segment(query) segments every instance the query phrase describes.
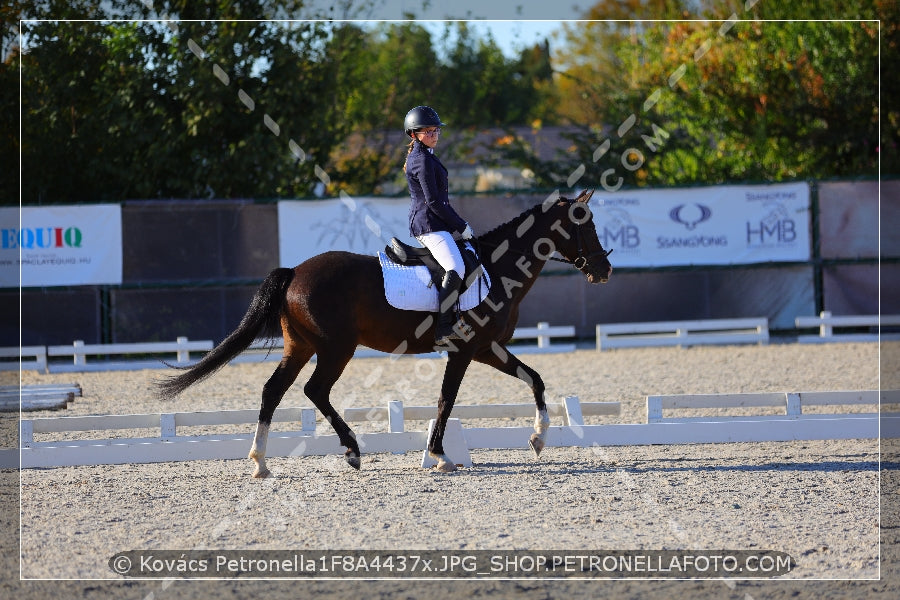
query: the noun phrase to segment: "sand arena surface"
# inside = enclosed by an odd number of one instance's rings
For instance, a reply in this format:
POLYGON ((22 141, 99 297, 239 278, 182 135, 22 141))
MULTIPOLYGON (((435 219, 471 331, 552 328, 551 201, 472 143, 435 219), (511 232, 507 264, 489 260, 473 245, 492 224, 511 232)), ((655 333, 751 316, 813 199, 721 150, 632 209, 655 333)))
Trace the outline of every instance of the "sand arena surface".
MULTIPOLYGON (((339 456, 270 458, 273 478, 252 481, 250 460, 35 469, 21 472, 22 574, 24 578, 120 579, 106 564, 112 555, 130 549, 380 549, 384 550, 601 549, 755 549, 788 552, 799 564, 785 579, 870 579, 879 575, 879 444, 874 440, 546 449, 539 462, 526 450, 472 450, 474 466, 446 476, 419 468, 421 453, 363 455, 362 471, 354 473, 339 456)), ((766 346, 659 348, 522 356, 544 377, 550 401, 576 394, 583 402, 620 401, 622 415, 587 419, 597 423, 636 423, 645 421, 645 395, 659 394, 878 389, 879 351, 877 344, 773 344, 766 346)), ((24 383, 79 382, 85 393, 64 414, 79 415, 257 408, 261 390, 275 363, 231 365, 171 403, 155 399, 151 386, 165 371, 57 374, 22 373, 24 383)), ((335 407, 382 406, 394 398, 415 405, 435 404, 443 365, 441 359, 359 359, 352 361, 331 395, 335 407)), ((456 401, 461 404, 531 402, 526 385, 480 365, 471 366, 456 401)), ((160 582, 145 582, 126 596, 201 597, 185 583, 162 588, 160 582)), ((371 597, 413 597, 414 581, 370 583, 371 597)), ((900 343, 882 346, 883 388, 895 387, 900 343)), ((305 368, 281 406, 311 406, 301 391, 315 364, 305 368)), ((530 582, 468 582, 472 590, 533 589, 530 582)), ((553 589, 576 597, 597 582, 553 582, 553 589)), ((309 590, 324 586, 338 596, 358 593, 349 582, 314 582, 309 590)), ((708 582, 720 597, 745 597, 720 582, 708 582)), ((530 424, 530 420, 486 421, 491 426, 530 424)), ((357 431, 385 429, 383 422, 358 426, 357 431)), ((651 582, 649 590, 662 590, 676 582, 651 582)), ((429 582, 421 585, 453 588, 454 582, 429 582)), ((319 432, 333 433, 319 416, 319 432)), ((109 581, 97 589, 121 589, 109 581)), ((707 584, 694 583, 698 597, 707 584)), ((58 411, 26 416, 61 416, 58 411)), ((620 589, 627 596, 636 582, 620 589)), ((250 433, 252 424, 235 430, 250 433)))

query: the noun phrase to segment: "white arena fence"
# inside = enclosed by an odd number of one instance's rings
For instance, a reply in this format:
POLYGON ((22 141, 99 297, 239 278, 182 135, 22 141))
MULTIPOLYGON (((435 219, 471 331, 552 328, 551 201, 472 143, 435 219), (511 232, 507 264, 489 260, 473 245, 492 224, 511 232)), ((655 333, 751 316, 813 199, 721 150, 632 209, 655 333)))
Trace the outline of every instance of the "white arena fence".
POLYGON ((893 428, 897 423, 896 418, 900 418, 900 413, 880 413, 880 405, 900 405, 900 390, 826 391, 786 393, 690 394, 685 395, 647 396, 647 423, 678 423, 690 425, 717 423, 734 424, 740 422, 753 422, 758 430, 751 441, 778 441, 784 434, 779 428, 789 427, 796 433, 807 430, 823 437, 798 439, 861 439, 879 437, 879 417, 889 420, 893 428), (805 408, 829 406, 853 406, 867 405, 872 407, 872 411, 837 414, 804 412, 805 408), (766 407, 777 410, 779 414, 742 416, 721 415, 722 411, 766 407), (664 416, 664 411, 676 411, 685 409, 702 410, 714 409, 718 414, 704 416, 684 417, 664 416), (765 427, 766 422, 774 425, 770 430, 765 427))
MULTIPOLYGON (((0 358, 21 358, 21 370, 35 370, 46 373, 69 372, 78 372, 164 368, 166 363, 178 366, 191 365, 191 353, 206 352, 215 347, 212 341, 191 341, 186 337, 178 337, 175 342, 160 342, 101 344, 86 344, 80 340, 76 340, 70 345, 32 346, 19 348, 0 348, 0 358), (132 359, 118 360, 88 360, 88 357, 102 357, 109 356, 126 357, 130 355, 132 359), (70 358, 68 362, 51 362, 49 358, 64 357, 70 358), (145 358, 156 354, 156 358, 145 358)), ((0 361, 0 370, 20 370, 20 361, 0 361)))
MULTIPOLYGON (((0 359, 17 359, 13 360, 0 360, 0 370, 34 370, 45 373, 151 369, 164 367, 166 363, 178 366, 192 365, 191 353, 206 352, 214 347, 212 340, 192 341, 185 337, 178 337, 175 342, 160 342, 105 344, 87 344, 77 339, 72 345, 34 346, 0 348, 0 359), (89 357, 111 357, 123 357, 119 360, 88 360, 89 357), (69 362, 51 361, 58 357, 70 358, 69 362)), ((545 322, 539 322, 536 327, 521 327, 514 331, 513 348, 516 353, 570 352, 575 350, 575 343, 552 343, 553 338, 575 338, 575 326, 551 326, 545 322), (536 344, 518 344, 524 340, 535 340, 536 344)), ((267 343, 259 341, 231 362, 280 361, 284 340, 279 338, 267 343)), ((386 357, 390 354, 359 347, 354 357, 386 357)), ((438 357, 436 351, 419 357, 438 357)))
POLYGON ((41 372, 48 372, 47 349, 45 346, 25 346, 21 347, 4 347, 0 348, 0 359, 14 359, 0 361, 0 370, 33 370, 41 372))
MULTIPOLYGON (((900 404, 900 391, 820 392, 789 394, 732 394, 693 396, 648 396, 647 423, 595 425, 584 424, 584 415, 619 414, 619 403, 580 403, 577 397, 567 397, 549 410, 563 418, 563 424, 548 428, 547 447, 597 447, 631 445, 761 442, 830 439, 856 439, 900 436, 900 413, 880 413, 877 404, 900 404), (662 411, 683 408, 727 408, 781 405, 785 407, 784 415, 717 416, 686 419, 663 418, 662 411), (876 404, 875 412, 817 415, 803 413, 802 406, 876 404)), ((109 464, 153 463, 192 460, 246 459, 253 435, 250 429, 258 417, 256 409, 219 411, 47 418, 21 421, 20 455, 22 468, 109 464), (151 429, 148 437, 35 441, 35 433, 151 429), (191 435, 179 434, 178 428, 247 423, 247 433, 191 435)), ((465 405, 456 407, 445 432, 445 452, 459 464, 471 466, 471 449, 527 449, 533 427, 462 427, 462 420, 534 415, 534 405, 465 405)), ((424 450, 434 419, 430 417, 428 430, 406 431, 405 421, 424 420, 427 408, 436 414, 436 407, 403 407, 401 402, 390 402, 387 407, 355 408, 344 412, 354 420, 388 420, 388 432, 358 433, 356 437, 364 454, 423 451, 423 466, 430 466, 430 458, 424 450)), ((273 426, 267 445, 267 457, 340 454, 344 451, 336 435, 318 435, 314 408, 277 408, 272 422, 300 424, 299 429, 280 431, 273 426)), ((17 450, 4 450, 0 456, 0 467, 15 467, 17 450)))
MULTIPOLYGON (((900 327, 900 315, 849 315, 833 316, 830 311, 823 311, 817 316, 800 316, 795 318, 795 325, 798 329, 811 328, 818 328, 818 335, 802 335, 798 337, 798 342, 803 343, 852 342, 867 342, 878 341, 881 327, 900 327), (842 330, 868 328, 876 332, 862 333, 847 332, 842 330)), ((881 333, 881 340, 893 340, 900 339, 900 333, 881 333)))
MULTIPOLYGON (((180 336, 175 342, 126 343, 118 344, 87 344, 79 340, 69 345, 10 347, 0 348, 0 370, 34 370, 46 373, 162 368, 165 363, 181 366, 191 365, 197 353, 212 350, 213 341, 192 341, 180 336), (67 363, 52 359, 60 357, 71 358, 67 363), (109 360, 111 356, 124 357, 119 360, 109 360)), ((763 317, 753 318, 602 324, 596 326, 596 350, 639 347, 756 344, 767 344, 769 340, 768 318, 763 317)), ((799 335, 798 342, 878 341, 878 333, 843 333, 840 329, 869 327, 876 330, 881 326, 900 327, 900 315, 881 315, 833 316, 825 310, 819 317, 796 317, 795 322, 797 329, 819 328, 819 335, 799 335)), ((515 354, 570 352, 576 350, 574 326, 553 326, 541 321, 535 327, 522 327, 515 330, 510 348, 515 354), (553 342, 564 338, 566 342, 553 342), (521 343, 533 340, 537 343, 521 343)), ((260 340, 231 362, 280 361, 284 340, 276 339, 267 344, 260 340)), ((359 347, 354 357, 386 357, 390 354, 359 347)), ((883 334, 880 339, 900 339, 900 333, 883 334)), ((438 357, 439 353, 429 353, 419 357, 438 357)))
POLYGON ((650 347, 657 346, 686 346, 724 344, 730 345, 743 344, 767 344, 769 340, 768 318, 762 317, 758 318, 697 320, 633 323, 601 324, 596 326, 596 350, 616 348, 650 347))

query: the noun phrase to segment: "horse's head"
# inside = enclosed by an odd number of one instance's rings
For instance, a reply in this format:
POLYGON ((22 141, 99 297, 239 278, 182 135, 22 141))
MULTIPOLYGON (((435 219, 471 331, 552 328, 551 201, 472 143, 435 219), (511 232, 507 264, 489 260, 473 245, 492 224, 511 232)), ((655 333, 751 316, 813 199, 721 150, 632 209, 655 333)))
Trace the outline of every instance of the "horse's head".
POLYGON ((564 234, 560 233, 560 238, 556 249, 565 259, 581 271, 592 284, 607 282, 612 272, 612 266, 607 257, 613 250, 605 251, 600 242, 592 218, 592 213, 589 207, 589 201, 593 193, 592 190, 583 192, 573 200, 560 197, 556 205, 564 234))

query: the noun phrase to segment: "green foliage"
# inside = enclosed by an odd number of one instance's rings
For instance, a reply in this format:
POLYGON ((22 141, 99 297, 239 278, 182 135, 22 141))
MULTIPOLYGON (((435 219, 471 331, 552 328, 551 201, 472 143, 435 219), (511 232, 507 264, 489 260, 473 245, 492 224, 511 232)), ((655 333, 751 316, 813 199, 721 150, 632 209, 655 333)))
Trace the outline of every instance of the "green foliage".
MULTIPOLYGON (((328 156, 336 141, 347 131, 333 77, 323 55, 329 37, 325 24, 307 21, 286 26, 266 21, 180 21, 163 22, 100 22, 44 21, 23 24, 26 51, 22 56, 22 200, 26 203, 122 200, 132 198, 187 197, 263 197, 275 195, 308 195, 315 181, 314 159, 328 156)), ((218 7, 225 16, 247 18, 264 17, 263 2, 245 2, 218 7)), ((170 5, 183 19, 206 18, 217 12, 204 5, 185 2, 170 5)))
MULTIPOLYGON (((110 2, 25 2, 17 14, 1 14, 10 23, 21 17, 54 20, 24 22, 25 53, 9 53, 0 80, 13 84, 22 68, 22 145, 14 133, 16 110, 4 111, 4 132, 9 132, 4 159, 22 151, 22 201, 27 204, 179 197, 305 197, 324 181, 329 192, 372 193, 399 171, 405 149, 402 125, 404 114, 418 103, 438 105, 444 120, 459 128, 528 118, 535 99, 534 77, 550 77, 533 56, 526 62, 506 59, 494 43, 469 36, 464 23, 457 24, 458 39, 439 61, 439 48, 431 33, 415 21, 367 26, 353 21, 264 21, 273 17, 296 16, 302 2, 247 0, 235 3, 153 2, 153 14, 141 3, 118 0, 110 2), (171 17, 167 22, 114 20, 97 22, 68 20, 104 17, 130 18, 171 17), (391 133, 361 137, 364 132, 391 133)), ((9 203, 18 196, 16 180, 5 176, 0 183, 0 191, 9 203)), ((15 84, 3 86, 2 102, 12 106, 15 84)), ((5 37, 4 46, 15 46, 14 36, 5 37)), ((345 2, 344 11, 365 4, 345 2)))
MULTIPOLYGON (((10 165, 22 164, 21 201, 26 204, 159 198, 236 197, 306 197, 324 182, 329 193, 376 194, 399 175, 406 149, 401 123, 408 109, 419 104, 435 105, 452 134, 441 149, 449 159, 506 161, 533 170, 538 185, 663 185, 733 181, 870 176, 878 172, 897 173, 900 124, 895 78, 883 78, 882 113, 878 114, 878 23, 874 21, 803 22, 814 17, 881 19, 881 65, 892 65, 898 59, 897 3, 884 0, 827 0, 814 4, 726 0, 602 0, 585 14, 596 21, 567 24, 552 56, 548 42, 534 45, 514 58, 505 57, 493 39, 480 37, 464 22, 448 22, 440 36, 415 21, 380 23, 318 20, 274 21, 270 19, 313 18, 300 0, 208 2, 127 0, 31 0, 0 8, 3 62, 0 66, 0 118, 2 122, 0 197, 7 205, 19 199, 19 181, 10 165), (531 126, 535 131, 554 123, 575 127, 556 160, 539 159, 534 148, 513 135, 499 136, 491 155, 476 154, 474 138, 487 127, 531 126), (24 52, 18 49, 18 19, 37 19, 23 23, 24 52), (640 17, 668 22, 608 21, 640 17), (701 14, 710 21, 676 21, 701 14), (733 13, 740 21, 722 26, 733 13), (21 124, 18 96, 21 69, 21 124)), ((327 16, 359 16, 371 0, 343 0, 327 16)))
MULTIPOLYGON (((556 185, 581 165, 586 166, 578 185, 631 186, 872 176, 878 173, 879 145, 890 152, 882 154, 882 170, 895 173, 900 169, 896 159, 897 111, 888 111, 889 139, 878 141, 878 24, 874 21, 801 21, 822 16, 870 19, 878 18, 874 0, 840 1, 817 2, 814 11, 805 3, 708 2, 702 12, 710 21, 642 23, 600 22, 568 24, 565 31, 567 42, 557 56, 560 118, 582 128, 575 150, 560 158, 558 175, 542 182, 556 185), (661 146, 644 141, 654 137, 654 127, 666 133, 661 146), (788 22, 768 22, 754 19, 796 19, 788 22), (609 148, 601 151, 601 144, 608 139, 609 148)), ((627 3, 605 0, 594 6, 588 16, 595 19, 623 18, 623 7, 633 16, 670 19, 685 14, 692 3, 669 0, 633 0, 627 3)), ((897 62, 897 44, 882 47, 882 65, 897 62)), ((518 165, 529 166, 534 162, 519 159, 518 165)))

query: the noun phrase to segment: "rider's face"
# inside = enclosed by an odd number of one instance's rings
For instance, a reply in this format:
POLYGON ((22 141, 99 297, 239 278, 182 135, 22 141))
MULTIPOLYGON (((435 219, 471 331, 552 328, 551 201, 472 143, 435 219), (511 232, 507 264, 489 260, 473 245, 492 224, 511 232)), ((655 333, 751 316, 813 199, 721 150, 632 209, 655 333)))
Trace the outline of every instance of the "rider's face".
POLYGON ((437 144, 439 140, 441 132, 440 127, 428 127, 414 132, 414 134, 418 140, 430 148, 434 148, 437 144))

